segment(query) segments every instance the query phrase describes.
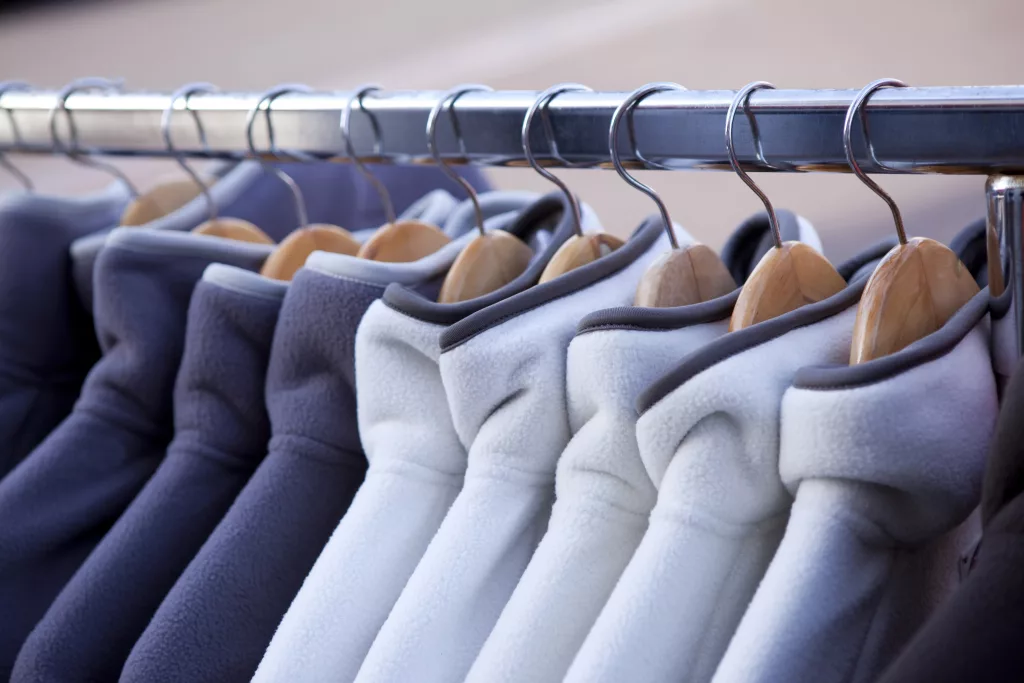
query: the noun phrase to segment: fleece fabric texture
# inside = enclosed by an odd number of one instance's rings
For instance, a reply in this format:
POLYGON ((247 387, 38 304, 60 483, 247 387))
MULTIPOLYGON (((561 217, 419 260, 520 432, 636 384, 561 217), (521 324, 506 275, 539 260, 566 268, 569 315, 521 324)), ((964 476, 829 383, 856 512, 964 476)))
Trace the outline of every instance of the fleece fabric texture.
POLYGON ((74 292, 68 248, 73 240, 106 227, 118 217, 129 196, 125 187, 118 183, 99 195, 77 199, 28 194, 12 194, 0 202, 0 480, 51 432, 71 410, 86 375, 100 355, 91 319, 82 308, 74 292))
POLYGON ((4 625, 0 632, 0 673, 6 678, 23 641, 68 580, 145 484, 160 462, 173 435, 172 394, 184 343, 188 305, 194 286, 210 262, 222 262, 256 270, 270 252, 267 247, 205 236, 131 228, 112 231, 96 266, 96 325, 104 357, 91 370, 72 413, 17 467, 0 484, 0 605, 4 606, 4 625))
MULTIPOLYGON (((413 294, 397 284, 389 286, 384 299, 371 305, 358 328, 355 352, 359 431, 369 464, 366 479, 306 579, 277 630, 253 680, 284 683, 299 680, 311 683, 353 680, 368 649, 462 485, 467 456, 452 423, 438 365, 440 353, 439 338, 446 325, 534 284, 553 254, 572 233, 572 211, 560 193, 536 201, 515 216, 506 229, 535 248, 535 260, 521 276, 490 295, 455 304, 436 304, 413 294)), ((597 226, 591 212, 584 206, 584 224, 597 226)))
MULTIPOLYGON (((623 247, 600 259, 480 311, 453 325, 442 335, 441 374, 455 431, 468 456, 464 484, 372 645, 355 679, 361 683, 415 680, 424 683, 463 681, 545 531, 553 500, 555 465, 571 434, 565 396, 566 352, 579 321, 587 314, 609 305, 630 303, 647 265, 665 251, 667 243, 660 217, 647 220, 623 247)), ((681 243, 689 243, 689 235, 678 229, 681 243)))
POLYGON ((872 683, 939 601, 947 596, 956 583, 961 546, 947 534, 965 520, 979 500, 985 458, 999 408, 988 346, 987 290, 983 290, 940 330, 897 353, 862 365, 804 369, 782 400, 780 470, 784 485, 795 497, 785 535, 713 679, 717 682, 872 683))
POLYGON ((1024 669, 1024 651, 1020 646, 1024 636, 1024 542, 1024 419, 1024 369, 1023 365, 1014 374, 1006 388, 983 482, 982 509, 983 534, 976 553, 970 556, 968 575, 949 600, 943 603, 879 680, 883 683, 951 683, 965 681, 981 683, 1011 683, 1019 680, 1024 669))
MULTIPOLYGON (((165 598, 126 660, 121 680, 155 682, 241 681, 251 679, 276 627, 362 481, 366 466, 357 431, 354 371, 354 336, 365 310, 392 280, 418 278, 418 286, 436 295, 443 274, 458 252, 457 244, 413 263, 370 262, 349 256, 318 253, 295 276, 284 299, 273 341, 267 374, 266 399, 272 434, 265 459, 165 598)), ((449 233, 465 233, 469 228, 463 222, 445 226, 449 233)))
MULTIPOLYGON (((636 400, 641 391, 689 354, 726 332, 738 291, 715 300, 693 306, 658 309, 631 307, 601 311, 584 318, 567 352, 567 407, 572 438, 559 458, 555 478, 555 501, 547 531, 466 679, 472 682, 561 681, 643 535, 657 494, 641 460, 635 437, 636 400)), ((747 220, 733 235, 722 252, 725 265, 741 284, 771 245, 771 232, 766 213, 747 220)), ((817 244, 809 224, 789 213, 779 211, 784 237, 817 244)))
MULTIPOLYGON (((634 680, 708 682, 782 536, 791 499, 778 474, 779 414, 783 394, 799 367, 816 362, 838 362, 848 357, 856 306, 864 284, 863 276, 837 295, 766 322, 730 334, 692 354, 641 394, 636 432, 640 456, 658 495, 647 530, 574 660, 565 681, 582 682, 634 680)), ((846 277, 861 265, 883 255, 888 245, 881 245, 840 268, 846 277)))
POLYGON ((65 587, 22 647, 11 681, 116 681, 127 656, 170 588, 219 521, 264 456, 271 431, 263 398, 271 341, 287 284, 230 266, 211 264, 192 295, 183 357, 174 392, 175 436, 160 467, 65 587))
MULTIPOLYGON (((370 182, 350 164, 314 164, 292 163, 276 165, 294 180, 302 192, 310 222, 338 225, 353 232, 373 229, 387 221, 377 192, 370 182)), ((258 162, 246 161, 220 168, 214 175, 219 178, 210 191, 220 216, 239 218, 253 222, 278 243, 298 226, 295 202, 291 191, 281 179, 258 162)), ((438 168, 427 166, 382 166, 373 168, 374 173, 387 187, 397 212, 404 212, 425 195, 436 189, 461 189, 438 168)), ((105 233, 77 239, 71 247, 75 283, 82 303, 91 311, 93 299, 92 287, 94 263, 105 239, 105 233)), ((208 219, 209 211, 205 198, 201 195, 178 210, 150 223, 146 227, 163 230, 188 231, 208 219)), ((489 189, 486 179, 477 168, 465 167, 460 172, 480 193, 489 189)), ((445 214, 457 203, 453 199, 445 214)))

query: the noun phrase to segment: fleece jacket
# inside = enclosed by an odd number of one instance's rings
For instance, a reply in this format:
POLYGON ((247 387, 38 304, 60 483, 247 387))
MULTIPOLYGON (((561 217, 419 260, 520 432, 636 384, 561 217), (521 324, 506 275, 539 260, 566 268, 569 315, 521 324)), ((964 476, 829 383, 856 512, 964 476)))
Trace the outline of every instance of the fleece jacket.
MULTIPOLYGON (((556 250, 572 233, 572 209, 560 192, 539 199, 515 215, 505 229, 534 247, 535 258, 524 273, 493 293, 464 302, 444 305, 431 301, 396 283, 388 288, 382 301, 374 302, 359 325, 355 349, 359 431, 369 464, 366 478, 345 515, 327 543, 280 624, 253 681, 351 681, 377 633, 461 486, 467 457, 452 423, 439 370, 439 339, 446 326, 535 284, 556 250)), ((584 224, 597 226, 590 210, 584 206, 584 224)))
POLYGON ((268 247, 207 236, 134 228, 113 230, 96 266, 96 325, 103 356, 89 374, 73 411, 29 456, 0 483, 0 600, 5 622, 0 632, 0 674, 7 678, 19 647, 64 585, 144 485, 162 459, 173 434, 172 394, 184 343, 187 311, 193 288, 210 262, 222 262, 256 270, 270 252, 268 247))
MULTIPOLYGON (((232 355, 223 345, 233 328, 214 316, 227 314, 206 302, 208 287, 202 286, 198 304, 200 319, 191 328, 192 351, 177 380, 180 394, 174 405, 183 437, 172 445, 170 464, 158 472, 63 591, 23 648, 14 678, 18 680, 103 680, 117 675, 129 651, 173 583, 229 505, 266 451, 267 439, 248 426, 229 433, 207 425, 202 435, 193 426, 216 415, 233 414, 228 400, 218 409, 216 388, 229 396, 247 392, 249 416, 257 423, 264 412, 262 394, 266 362, 257 373, 225 362, 232 355), (248 468, 235 467, 228 477, 218 483, 209 468, 201 473, 209 498, 194 488, 192 498, 181 496, 182 477, 198 474, 177 464, 183 459, 192 464, 202 449, 224 452, 241 451, 251 462, 248 468), (231 437, 244 436, 248 440, 232 444, 231 437), (207 369, 221 373, 215 376, 204 375, 207 369)), ((403 212, 403 218, 443 220, 455 203, 445 191, 434 191, 403 212)), ((224 282, 248 283, 277 299, 276 309, 284 292, 280 283, 272 283, 244 270, 224 282)), ((269 347, 273 325, 265 326, 263 345, 269 347)))
MULTIPOLYGON (((356 234, 373 229, 387 220, 375 187, 352 165, 323 163, 313 164, 293 163, 276 165, 292 178, 301 190, 310 222, 338 225, 356 234)), ((278 243, 298 226, 295 200, 289 187, 274 173, 258 162, 245 161, 219 168, 214 174, 218 181, 209 189, 220 216, 241 218, 253 223, 278 243)), ((397 212, 404 212, 422 197, 435 189, 455 189, 457 185, 436 167, 383 166, 373 168, 375 174, 387 187, 397 212)), ((93 303, 92 274, 95 261, 105 239, 105 232, 77 239, 71 247, 74 278, 81 301, 89 311, 93 303)), ((199 195, 181 208, 146 225, 151 229, 188 231, 208 219, 209 209, 204 195, 199 195)), ((486 179, 478 170, 468 167, 460 171, 469 182, 481 192, 489 189, 486 179)), ((457 202, 449 197, 450 204, 445 211, 446 216, 457 202)))
MULTIPOLYGON (((463 236, 435 253, 412 263, 384 263, 335 254, 314 253, 294 278, 285 296, 274 335, 267 372, 266 399, 272 434, 264 460, 163 601, 129 655, 122 670, 122 681, 237 681, 251 678, 280 620, 363 479, 366 463, 356 426, 354 333, 367 307, 381 295, 388 282, 400 281, 437 294, 441 278, 470 236, 472 221, 447 222, 445 229, 452 237, 463 236)), ((485 205, 506 206, 499 192, 496 200, 485 194, 485 205)))
POLYGON ((171 586, 216 525, 264 456, 271 433, 263 393, 272 337, 287 284, 232 266, 211 264, 196 287, 190 304, 184 351, 174 393, 175 435, 162 464, 62 591, 21 648, 11 681, 113 681, 118 677, 126 657, 171 586))
POLYGON ((74 239, 105 228, 116 220, 129 197, 125 186, 117 183, 101 194, 82 198, 62 198, 27 193, 6 195, 0 205, 0 480, 54 429, 71 410, 87 373, 100 354, 91 318, 81 306, 74 291, 68 247, 74 239))
MULTIPOLYGON (((778 474, 779 412, 783 393, 800 367, 812 362, 839 361, 848 357, 856 306, 866 280, 862 275, 838 294, 760 324, 728 334, 687 357, 649 387, 638 397, 637 439, 641 460, 658 493, 646 532, 571 665, 565 681, 708 681, 781 538, 791 500, 778 474)), ((847 278, 889 250, 886 242, 839 268, 840 274, 847 278)))
POLYGON ((871 683, 956 582, 961 545, 947 534, 965 520, 979 500, 984 463, 999 407, 990 359, 987 316, 988 290, 982 290, 938 331, 889 356, 861 364, 803 368, 782 401, 779 472, 794 501, 783 539, 714 677, 714 682, 871 683))
MULTIPOLYGON (((473 682, 561 681, 646 529, 648 516, 656 498, 656 489, 647 474, 637 446, 635 401, 642 390, 689 354, 726 332, 738 291, 699 305, 655 309, 632 306, 596 312, 584 317, 567 352, 567 407, 572 438, 559 458, 555 476, 555 498, 548 529, 466 679, 473 682)), ((748 219, 728 240, 722 252, 723 261, 740 285, 773 243, 766 213, 748 219)), ((780 225, 785 240, 801 240, 821 249, 809 223, 790 213, 779 211, 780 225)))
MULTIPOLYGON (((633 300, 639 280, 650 263, 668 248, 660 216, 646 220, 623 247, 597 260, 484 309, 449 327, 441 336, 441 374, 455 430, 468 455, 464 484, 375 640, 355 680, 365 682, 416 680, 425 683, 463 680, 506 603, 545 530, 553 499, 555 465, 571 434, 565 394, 566 353, 579 321, 587 314, 613 304, 625 305, 633 300)), ((691 241, 684 231, 678 230, 682 244, 691 241)))
MULTIPOLYGON (((883 683, 951 683, 965 681, 981 683, 1012 683, 1020 680, 1024 664, 1024 652, 1020 645, 1024 637, 1024 515, 1024 402, 1024 368, 1019 367, 1006 387, 983 481, 981 511, 983 534, 975 551, 965 557, 966 578, 949 600, 942 604, 879 680, 883 683)), ((958 397, 959 390, 955 389, 948 397, 958 397)))

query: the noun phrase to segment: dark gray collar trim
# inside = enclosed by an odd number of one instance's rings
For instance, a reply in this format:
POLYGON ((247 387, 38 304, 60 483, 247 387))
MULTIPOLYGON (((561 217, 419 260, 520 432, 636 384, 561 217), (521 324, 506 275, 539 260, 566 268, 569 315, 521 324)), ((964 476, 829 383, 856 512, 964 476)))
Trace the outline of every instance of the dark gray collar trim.
POLYGON ((383 303, 394 310, 421 321, 448 326, 486 307, 498 302, 530 287, 538 281, 545 267, 559 247, 573 234, 572 211, 563 193, 553 192, 541 198, 524 210, 505 230, 523 239, 539 224, 556 216, 560 216, 559 221, 552 234, 552 240, 520 276, 497 290, 488 294, 471 300, 450 304, 437 303, 404 286, 397 284, 389 285, 382 298, 383 303))
MULTIPOLYGON (((737 288, 734 292, 712 300, 695 305, 663 308, 645 308, 633 306, 619 307, 595 312, 583 318, 577 329, 577 335, 604 329, 653 330, 672 330, 694 325, 717 321, 730 317, 741 289, 737 288)), ((764 211, 749 218, 737 228, 722 250, 722 261, 731 264, 732 274, 738 283, 745 278, 747 267, 752 269, 755 264, 743 265, 753 258, 759 248, 759 240, 754 240, 755 235, 770 238, 769 218, 764 211)), ((837 269, 847 280, 864 265, 884 255, 896 243, 894 238, 877 244, 843 264, 837 269)), ((783 240, 799 240, 799 225, 796 215, 789 211, 777 210, 783 240)))
POLYGON ((681 364, 643 391, 636 400, 637 411, 641 415, 691 378, 728 358, 772 340, 799 328, 813 324, 842 312, 858 302, 868 278, 860 278, 854 283, 849 285, 839 293, 814 304, 809 304, 776 318, 762 322, 745 329, 729 333, 688 356, 681 364))
MULTIPOLYGON (((721 259, 737 283, 742 283, 750 271, 757 265, 756 261, 761 255, 766 245, 773 244, 768 213, 760 212, 748 218, 738 226, 720 250, 721 259)), ((800 227, 797 215, 785 209, 776 209, 782 241, 798 241, 800 237, 800 227)))
MULTIPOLYGON (((822 301, 807 305, 777 318, 760 323, 745 329, 730 333, 688 356, 680 365, 655 382, 640 394, 636 404, 638 413, 642 414, 692 377, 732 356, 783 335, 793 330, 815 323, 839 313, 857 303, 868 278, 863 276, 837 294, 822 301)), ((890 239, 874 245, 840 265, 837 270, 844 278, 848 278, 863 267, 887 253, 896 240, 890 239)))
POLYGON ((845 389, 872 384, 889 379, 928 362, 938 359, 953 350, 979 322, 988 311, 990 298, 987 288, 982 290, 958 311, 945 325, 935 332, 893 354, 858 365, 811 366, 800 369, 795 375, 793 386, 801 389, 824 390, 845 389))
POLYGON ((607 255, 550 281, 533 287, 479 311, 446 329, 440 338, 442 353, 451 350, 490 328, 542 305, 581 290, 617 273, 635 261, 650 249, 664 232, 660 215, 647 218, 622 247, 607 255))
POLYGON ((679 329, 694 325, 718 321, 729 318, 740 292, 738 288, 731 293, 705 302, 684 306, 665 308, 648 308, 633 306, 620 307, 598 311, 583 318, 577 328, 577 336, 595 331, 613 329, 666 331, 679 329))

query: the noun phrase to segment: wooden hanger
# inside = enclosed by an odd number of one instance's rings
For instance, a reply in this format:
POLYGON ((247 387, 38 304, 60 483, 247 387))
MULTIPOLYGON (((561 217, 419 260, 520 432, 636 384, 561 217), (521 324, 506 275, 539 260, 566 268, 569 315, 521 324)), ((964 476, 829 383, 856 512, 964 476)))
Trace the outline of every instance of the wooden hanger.
POLYGON ((279 168, 271 167, 272 171, 286 183, 292 192, 296 207, 300 227, 291 233, 276 247, 262 267, 261 274, 267 277, 280 280, 290 281, 312 252, 317 250, 354 256, 359 252, 361 245, 350 232, 338 226, 327 224, 309 224, 305 203, 301 190, 292 178, 279 168))
POLYGON ((196 234, 220 237, 254 243, 273 244, 273 240, 253 224, 243 219, 218 217, 216 204, 210 192, 214 179, 203 176, 190 167, 182 154, 177 151, 173 143, 170 130, 171 118, 178 100, 184 98, 184 109, 192 114, 200 140, 206 145, 205 131, 197 114, 189 108, 189 99, 194 94, 217 91, 214 86, 204 83, 195 83, 184 86, 173 94, 161 120, 161 131, 168 151, 190 178, 163 183, 152 190, 136 198, 125 211, 122 217, 122 225, 141 225, 167 214, 202 194, 205 199, 209 214, 208 219, 191 231, 196 234))
MULTIPOLYGON (((730 331, 736 331, 766 320, 772 319, 808 304, 820 301, 841 291, 846 285, 846 281, 824 257, 808 245, 795 241, 780 242, 776 233, 777 244, 759 262, 740 291, 730 321, 730 331)), ((772 215, 773 231, 777 229, 772 215)))
POLYGON ((263 94, 248 115, 246 134, 250 153, 283 181, 291 191, 295 205, 299 228, 282 241, 268 258, 261 270, 263 276, 281 280, 291 280, 313 251, 320 250, 355 256, 361 245, 349 231, 335 225, 309 223, 306 204, 301 189, 292 177, 276 166, 266 163, 256 149, 253 138, 253 124, 260 108, 266 102, 265 116, 271 156, 279 156, 275 143, 270 111, 273 100, 282 94, 295 91, 310 92, 305 86, 285 85, 270 89, 263 94))
POLYGON ((219 237, 240 241, 259 244, 274 244, 274 240, 252 223, 238 218, 224 217, 226 218, 213 218, 204 222, 192 230, 193 233, 219 237))
POLYGON ((633 305, 654 308, 683 306, 704 302, 728 294, 736 289, 736 283, 719 256, 706 245, 696 243, 681 248, 675 247, 655 260, 643 275, 637 289, 633 305))
MULTIPOLYGON (((428 116, 427 131, 428 146, 437 166, 456 182, 460 184, 467 193, 474 207, 476 226, 479 233, 458 255, 446 275, 438 297, 439 303, 453 303, 470 300, 493 292, 512 281, 526 270, 533 257, 533 250, 514 235, 504 230, 485 231, 483 211, 477 194, 472 185, 453 170, 439 152, 436 137, 437 121, 447 106, 452 108, 453 129, 458 137, 459 131, 453 109, 458 98, 468 92, 491 90, 485 86, 470 85, 456 88, 444 94, 428 116)), ((528 111, 527 120, 532 115, 528 111)))
POLYGON ((455 260, 444 280, 438 299, 439 303, 453 303, 470 300, 497 290, 512 281, 526 270, 533 256, 533 249, 505 230, 493 230, 472 240, 455 260))
MULTIPOLYGON (((846 286, 845 280, 828 260, 808 245, 795 241, 783 242, 774 208, 766 195, 740 166, 734 147, 733 125, 737 111, 757 89, 775 89, 771 83, 755 82, 749 84, 739 91, 731 103, 726 120, 726 144, 732 168, 762 201, 768 214, 775 245, 760 261, 740 291, 730 322, 730 331, 736 331, 776 317, 836 294, 846 286)), ((766 166, 754 118, 747 109, 747 114, 759 161, 766 166)))
POLYGON ((184 160, 184 156, 175 149, 171 136, 170 125, 175 106, 179 99, 184 99, 184 108, 191 113, 201 141, 206 144, 205 132, 201 121, 195 111, 189 109, 189 100, 194 94, 217 91, 216 87, 206 83, 193 83, 182 87, 171 96, 170 101, 161 118, 161 130, 168 152, 187 174, 187 178, 168 180, 160 183, 147 192, 136 195, 121 214, 120 226, 141 226, 176 211, 201 195, 205 195, 211 214, 211 220, 215 215, 215 208, 208 190, 217 178, 195 172, 184 160))
MULTIPOLYGON (((848 161, 854 173, 889 205, 893 215, 900 244, 883 257, 866 284, 857 309, 850 355, 850 364, 862 363, 894 353, 942 327, 957 311, 980 291, 971 273, 952 250, 938 242, 925 238, 907 239, 901 215, 893 199, 862 171, 853 153, 851 141, 853 120, 873 92, 881 88, 906 86, 900 81, 893 79, 880 79, 866 86, 856 97, 847 113, 844 129, 844 147, 848 161)), ((862 113, 861 119, 865 140, 873 162, 879 166, 871 145, 862 113)))
MULTIPOLYGON (((413 262, 435 252, 450 242, 450 238, 438 227, 419 220, 407 220, 397 221, 393 204, 387 189, 381 181, 375 177, 356 153, 352 140, 350 127, 353 104, 358 102, 360 111, 366 113, 362 102, 365 95, 381 90, 377 85, 366 85, 356 90, 346 103, 342 111, 340 126, 348 158, 377 191, 384 206, 387 223, 381 227, 362 245, 357 254, 359 258, 387 262, 413 262)), ((375 154, 380 155, 381 149, 380 131, 374 118, 369 117, 375 133, 375 154)))
POLYGON ((583 234, 581 212, 578 200, 565 183, 539 163, 532 151, 530 138, 533 118, 540 111, 550 155, 561 161, 548 116, 548 107, 555 97, 566 92, 593 92, 589 87, 575 83, 563 83, 547 89, 540 94, 526 113, 521 130, 521 141, 526 161, 537 173, 557 186, 565 194, 572 212, 576 234, 571 236, 560 246, 542 272, 538 282, 544 283, 602 257, 621 247, 625 243, 620 238, 601 232, 583 234))
POLYGON ((538 282, 543 283, 547 282, 609 254, 624 245, 624 240, 612 235, 602 232, 597 233, 579 234, 569 237, 556 252, 543 271, 538 282))
POLYGON ((451 241, 449 237, 437 227, 418 220, 404 220, 386 224, 377 230, 358 250, 358 257, 370 260, 401 263, 416 261, 437 251, 451 241))
POLYGON ((918 237, 902 243, 886 254, 868 280, 858 305, 850 356, 850 364, 861 363, 891 354, 938 330, 965 304, 980 291, 974 277, 953 251, 935 240, 918 237))
MULTIPOLYGON (((663 227, 670 241, 671 249, 657 258, 647 269, 639 282, 634 301, 635 306, 655 308, 691 305, 722 296, 734 290, 737 284, 716 253, 705 245, 695 243, 680 247, 665 204, 655 191, 628 173, 622 163, 618 144, 620 123, 625 116, 632 117, 632 112, 642 99, 654 93, 672 90, 686 90, 676 83, 650 83, 635 90, 618 106, 612 116, 609 134, 609 150, 614 168, 627 183, 650 197, 658 207, 663 227)), ((636 142, 629 127, 634 157, 643 160, 636 147, 636 142)))
MULTIPOLYGON (((157 185, 150 190, 134 198, 121 213, 120 226, 140 226, 169 214, 179 209, 203 193, 202 187, 193 179, 176 179, 163 182, 157 185)), ((199 182, 208 183, 212 180, 203 178, 199 182)))
POLYGON ((319 224, 305 227, 292 232, 279 244, 268 258, 261 269, 261 275, 278 280, 290 281, 298 270, 304 265, 309 255, 316 250, 355 256, 359 249, 359 244, 348 231, 336 226, 319 224))

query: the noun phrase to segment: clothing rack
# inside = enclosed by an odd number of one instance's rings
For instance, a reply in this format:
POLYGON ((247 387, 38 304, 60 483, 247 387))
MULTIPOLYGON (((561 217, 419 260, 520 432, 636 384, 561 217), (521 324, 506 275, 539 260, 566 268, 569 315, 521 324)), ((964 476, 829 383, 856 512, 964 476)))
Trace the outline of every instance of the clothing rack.
MULTIPOLYGON (((1012 288, 1019 354, 1024 347, 1024 134, 1024 86, 971 87, 890 88, 873 93, 863 110, 877 164, 872 159, 858 125, 854 127, 853 150, 865 171, 889 173, 987 174, 989 234, 1000 239, 1005 286, 1012 288)), ((69 123, 74 122, 76 151, 119 156, 169 156, 160 121, 172 100, 168 93, 74 91, 63 103, 68 116, 56 116, 59 141, 51 137, 50 116, 61 104, 57 91, 7 91, 0 99, 0 151, 50 154, 70 146, 69 123)), ((849 172, 842 137, 844 119, 857 90, 778 90, 755 91, 735 123, 736 154, 747 171, 849 172), (756 120, 757 142, 752 134, 751 120, 756 120), (758 160, 757 141, 767 164, 758 160)), ((638 168, 691 169, 729 170, 724 134, 725 120, 734 91, 664 91, 645 98, 632 113, 638 157, 624 134, 618 140, 624 161, 638 168)), ((475 91, 463 94, 438 122, 438 147, 449 162, 493 166, 522 165, 521 126, 538 93, 527 91, 475 91)), ((362 161, 381 163, 432 163, 425 132, 428 115, 444 94, 431 91, 394 91, 369 94, 352 111, 351 139, 362 161)), ((558 154, 553 156, 544 125, 533 123, 530 148, 547 166, 609 167, 608 130, 613 111, 627 94, 614 92, 564 92, 544 107, 558 154)), ((246 135, 246 121, 262 96, 244 93, 196 94, 189 98, 188 107, 202 122, 208 144, 204 145, 193 117, 184 111, 184 98, 179 98, 169 125, 176 153, 194 157, 229 158, 253 156, 246 135)), ((261 103, 270 112, 278 153, 300 153, 319 159, 346 160, 339 118, 352 93, 287 93, 261 103)), ((255 148, 261 155, 270 154, 265 116, 258 116, 253 129, 255 148)))

